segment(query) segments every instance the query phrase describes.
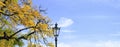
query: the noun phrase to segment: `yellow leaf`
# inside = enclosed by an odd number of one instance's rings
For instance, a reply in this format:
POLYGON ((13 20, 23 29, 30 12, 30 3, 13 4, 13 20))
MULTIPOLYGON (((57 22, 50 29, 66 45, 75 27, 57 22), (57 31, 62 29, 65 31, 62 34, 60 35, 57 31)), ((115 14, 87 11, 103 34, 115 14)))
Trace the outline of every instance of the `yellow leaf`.
POLYGON ((54 44, 52 43, 48 43, 49 47, 54 47, 54 44))
POLYGON ((48 29, 48 25, 46 24, 42 24, 41 22, 38 26, 38 28, 40 28, 42 30, 47 30, 48 29))
POLYGON ((0 1, 0 6, 5 6, 5 4, 4 3, 0 1))
POLYGON ((3 12, 1 9, 0 12, 3 12))

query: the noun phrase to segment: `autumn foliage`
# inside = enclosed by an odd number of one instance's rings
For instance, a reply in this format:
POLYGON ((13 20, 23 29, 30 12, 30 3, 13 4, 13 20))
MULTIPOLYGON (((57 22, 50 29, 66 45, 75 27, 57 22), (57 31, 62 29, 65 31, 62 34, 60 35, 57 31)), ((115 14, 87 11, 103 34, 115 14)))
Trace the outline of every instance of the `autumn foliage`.
POLYGON ((46 44, 48 46, 54 47, 52 43, 48 43, 50 42, 46 40, 53 37, 53 31, 49 24, 50 20, 48 17, 42 15, 40 11, 32 6, 32 0, 0 0, 0 35, 1 33, 0 37, 1 35, 0 40, 0 47, 2 44, 2 47, 15 47, 15 45, 22 46, 24 46, 20 43, 22 43, 22 40, 27 40, 28 44, 28 47, 32 47, 30 46, 35 47, 36 45, 36 47, 40 46, 38 47, 42 47, 43 44, 46 44), (26 34, 23 34, 19 32, 23 32, 25 31, 23 30, 28 30, 24 32, 27 32, 26 34), (25 28, 19 29, 21 28, 17 28, 17 26, 21 26, 25 28), (10 44, 5 46, 5 43, 9 42, 10 42, 10 44), (10 30, 5 30, 8 29, 10 30), (12 44, 11 42, 12 40, 12 44))

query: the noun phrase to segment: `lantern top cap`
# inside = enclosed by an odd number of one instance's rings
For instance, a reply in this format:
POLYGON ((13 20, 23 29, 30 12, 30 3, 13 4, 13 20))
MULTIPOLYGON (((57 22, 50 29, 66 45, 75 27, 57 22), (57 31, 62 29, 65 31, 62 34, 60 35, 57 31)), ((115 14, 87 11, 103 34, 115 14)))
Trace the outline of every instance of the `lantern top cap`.
POLYGON ((58 27, 58 24, 56 22, 55 27, 58 27))
POLYGON ((59 28, 57 23, 55 23, 54 29, 56 29, 60 30, 60 28, 59 28))

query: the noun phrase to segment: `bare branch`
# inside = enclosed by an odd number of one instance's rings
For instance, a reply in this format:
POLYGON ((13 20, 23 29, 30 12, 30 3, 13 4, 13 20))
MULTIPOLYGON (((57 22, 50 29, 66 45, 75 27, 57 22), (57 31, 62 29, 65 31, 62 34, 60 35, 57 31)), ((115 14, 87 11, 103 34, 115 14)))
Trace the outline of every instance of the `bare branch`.
POLYGON ((31 35, 35 33, 35 31, 30 33, 26 36, 28 37, 22 36, 17 39, 26 39, 27 41, 27 38, 31 35))
POLYGON ((10 37, 12 37, 18 33, 24 30, 32 28, 36 28, 33 26, 32 27, 28 27, 20 30, 11 35, 10 37))

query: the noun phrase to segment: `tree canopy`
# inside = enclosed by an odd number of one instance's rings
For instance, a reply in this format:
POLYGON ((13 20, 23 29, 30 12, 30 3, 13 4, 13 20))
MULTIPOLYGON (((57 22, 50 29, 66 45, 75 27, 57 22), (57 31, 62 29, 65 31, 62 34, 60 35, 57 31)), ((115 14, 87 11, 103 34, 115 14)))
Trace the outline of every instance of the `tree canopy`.
POLYGON ((23 44, 22 40, 27 40, 28 44, 28 47, 32 47, 31 46, 33 47, 38 46, 42 47, 42 44, 46 44, 48 46, 54 47, 52 43, 48 43, 50 42, 46 40, 53 37, 53 31, 49 24, 50 23, 50 19, 47 17, 42 15, 41 12, 42 11, 38 11, 40 10, 34 8, 34 6, 32 6, 32 0, 0 0, 0 35, 1 33, 0 38, 0 45, 4 45, 1 47, 12 47, 16 45, 21 46, 23 46, 23 44), (10 42, 10 46, 9 44, 5 46, 4 46, 6 42, 10 42), (20 33, 20 32, 24 32, 24 30, 28 32, 25 34, 20 33), (21 26, 25 28, 20 29, 16 27, 21 26))

